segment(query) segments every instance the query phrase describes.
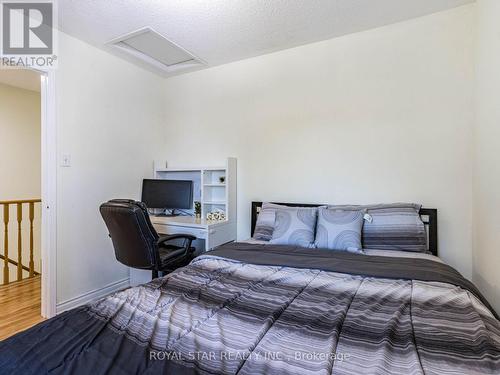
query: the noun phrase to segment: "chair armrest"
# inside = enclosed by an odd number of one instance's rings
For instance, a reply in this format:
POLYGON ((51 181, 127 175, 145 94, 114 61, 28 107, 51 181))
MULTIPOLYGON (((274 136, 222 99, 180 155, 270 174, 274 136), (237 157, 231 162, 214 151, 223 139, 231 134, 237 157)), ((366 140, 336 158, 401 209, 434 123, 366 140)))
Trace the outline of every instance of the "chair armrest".
POLYGON ((171 240, 178 239, 186 239, 192 241, 196 240, 196 237, 192 235, 186 234, 174 234, 170 235, 166 235, 162 236, 159 238, 157 243, 160 244, 171 240))
POLYGON ((169 260, 181 257, 182 256, 187 253, 185 249, 179 249, 173 251, 163 258, 163 261, 169 260))

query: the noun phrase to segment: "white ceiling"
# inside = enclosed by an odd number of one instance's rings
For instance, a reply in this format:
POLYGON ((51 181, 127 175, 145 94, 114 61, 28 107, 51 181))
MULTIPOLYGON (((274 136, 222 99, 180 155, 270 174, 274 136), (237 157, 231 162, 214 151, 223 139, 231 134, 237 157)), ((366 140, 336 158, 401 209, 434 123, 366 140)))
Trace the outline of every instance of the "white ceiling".
POLYGON ((4 84, 15 87, 28 90, 40 92, 40 85, 41 81, 40 74, 33 71, 28 70, 16 69, 0 69, 0 84, 4 84))
POLYGON ((473 2, 475 0, 127 0, 59 0, 59 26, 64 32, 128 59, 132 59, 106 45, 110 40, 144 27, 150 27, 205 62, 207 66, 213 66, 251 57, 389 24, 473 2))

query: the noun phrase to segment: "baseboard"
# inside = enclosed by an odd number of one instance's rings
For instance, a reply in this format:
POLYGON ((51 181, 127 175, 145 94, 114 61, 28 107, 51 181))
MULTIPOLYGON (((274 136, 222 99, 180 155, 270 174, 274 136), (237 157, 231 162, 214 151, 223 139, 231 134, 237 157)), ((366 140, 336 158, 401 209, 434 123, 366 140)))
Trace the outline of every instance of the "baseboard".
POLYGON ((101 288, 90 291, 65 301, 61 302, 56 305, 56 314, 59 314, 63 312, 77 307, 93 301, 106 296, 112 293, 130 287, 130 279, 126 278, 113 283, 107 285, 101 288))

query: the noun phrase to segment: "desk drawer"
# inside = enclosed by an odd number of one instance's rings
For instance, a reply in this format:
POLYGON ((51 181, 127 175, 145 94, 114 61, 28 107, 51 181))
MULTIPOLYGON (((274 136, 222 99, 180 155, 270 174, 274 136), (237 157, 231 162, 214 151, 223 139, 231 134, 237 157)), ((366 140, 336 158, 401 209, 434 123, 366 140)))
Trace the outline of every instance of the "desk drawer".
POLYGON ((233 241, 236 239, 235 232, 234 228, 230 225, 225 225, 210 229, 209 228, 209 232, 207 242, 207 250, 210 250, 225 243, 233 241))
POLYGON ((188 234, 192 235, 200 239, 206 239, 207 235, 207 231, 202 229, 192 228, 188 227, 176 226, 161 224, 153 224, 154 227, 159 234, 188 234))

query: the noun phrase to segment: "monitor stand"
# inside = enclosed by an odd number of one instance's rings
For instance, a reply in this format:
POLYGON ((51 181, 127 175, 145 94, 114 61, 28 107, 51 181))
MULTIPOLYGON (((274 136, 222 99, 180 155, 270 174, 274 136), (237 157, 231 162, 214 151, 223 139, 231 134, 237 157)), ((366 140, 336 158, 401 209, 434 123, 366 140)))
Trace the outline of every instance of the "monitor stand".
POLYGON ((181 215, 177 213, 176 213, 175 209, 171 209, 169 213, 167 208, 162 213, 154 215, 157 217, 175 217, 181 215))

